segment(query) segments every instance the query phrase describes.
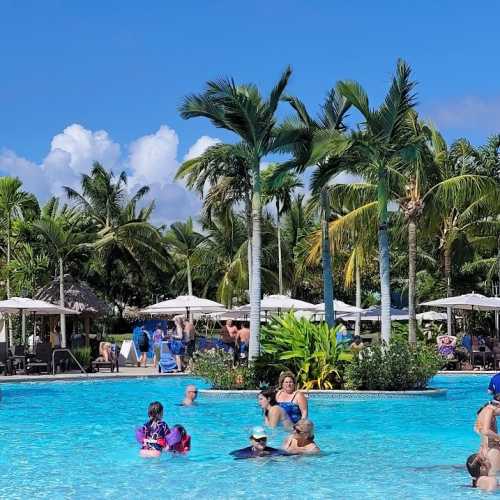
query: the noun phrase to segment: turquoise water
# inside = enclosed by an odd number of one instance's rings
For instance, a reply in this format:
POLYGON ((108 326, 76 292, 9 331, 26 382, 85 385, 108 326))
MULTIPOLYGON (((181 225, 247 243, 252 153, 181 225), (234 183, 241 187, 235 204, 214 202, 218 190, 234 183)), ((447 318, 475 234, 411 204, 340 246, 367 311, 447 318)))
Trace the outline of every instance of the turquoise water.
MULTIPOLYGON (((381 498, 479 498, 482 494, 468 487, 469 479, 463 466, 465 458, 478 448, 478 439, 472 430, 476 410, 486 399, 487 376, 444 376, 435 378, 433 385, 450 389, 447 396, 434 398, 359 400, 334 400, 322 397, 310 399, 310 414, 316 425, 316 440, 325 453, 319 457, 298 457, 251 461, 233 461, 228 452, 246 445, 251 426, 261 423, 261 413, 254 399, 225 399, 200 398, 197 408, 176 407, 189 378, 165 378, 134 380, 4 384, 0 386, 3 397, 0 403, 0 498, 10 499, 43 498, 131 498, 381 498), (193 450, 186 456, 163 455, 160 459, 146 460, 139 458, 133 429, 146 420, 146 409, 149 402, 157 399, 165 403, 165 421, 171 425, 183 423, 192 436, 193 450)), ((276 432, 269 443, 278 447, 285 435, 276 432)))

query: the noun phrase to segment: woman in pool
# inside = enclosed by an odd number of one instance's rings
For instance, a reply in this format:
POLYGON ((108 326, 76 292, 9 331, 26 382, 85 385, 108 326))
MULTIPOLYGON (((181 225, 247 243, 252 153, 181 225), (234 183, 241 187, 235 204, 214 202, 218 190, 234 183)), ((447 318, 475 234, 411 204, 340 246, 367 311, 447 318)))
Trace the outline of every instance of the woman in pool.
POLYGON ((307 419, 300 419, 293 427, 293 433, 284 441, 283 449, 290 454, 315 454, 320 452, 320 449, 314 441, 314 427, 312 422, 307 419))
POLYGON ((276 400, 276 392, 271 389, 261 391, 258 397, 258 402, 264 413, 264 421, 267 426, 274 428, 281 424, 287 429, 291 429, 293 425, 287 414, 283 408, 279 406, 276 400))
POLYGON ((158 457, 168 444, 166 438, 170 431, 168 425, 163 420, 163 405, 159 402, 155 401, 149 405, 148 410, 149 421, 144 424, 142 428, 142 447, 139 454, 143 457, 158 457))
POLYGON ((301 418, 304 419, 308 417, 308 404, 306 399, 302 392, 296 390, 296 384, 295 377, 292 372, 288 371, 280 373, 278 385, 279 389, 276 395, 276 400, 281 408, 286 412, 290 420, 294 423, 298 422, 301 418))
MULTIPOLYGON (((492 469, 491 463, 488 457, 484 457, 479 454, 474 454, 469 456, 466 463, 467 470, 472 477, 472 488, 478 488, 484 491, 493 491, 497 489, 498 485, 495 472, 492 469)), ((498 452, 498 450, 490 450, 490 454, 492 452, 498 452)))

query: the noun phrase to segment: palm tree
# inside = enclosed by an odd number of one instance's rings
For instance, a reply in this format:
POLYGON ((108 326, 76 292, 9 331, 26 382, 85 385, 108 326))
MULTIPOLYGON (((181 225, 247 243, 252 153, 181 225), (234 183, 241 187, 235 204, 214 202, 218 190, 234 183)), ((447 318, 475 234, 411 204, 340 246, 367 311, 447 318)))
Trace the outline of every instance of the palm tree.
MULTIPOLYGON (((44 242, 47 249, 54 258, 57 264, 59 275, 60 297, 60 306, 65 307, 64 278, 64 265, 72 254, 83 247, 91 241, 91 235, 84 230, 82 223, 82 214, 75 208, 69 208, 66 204, 60 208, 58 198, 52 198, 45 207, 39 220, 33 223, 33 228, 40 236, 44 242)), ((60 318, 61 338, 61 347, 66 348, 67 344, 65 315, 61 314, 60 318)))
POLYGON ((192 218, 190 216, 185 223, 181 222, 177 222, 171 225, 170 228, 164 236, 163 240, 168 249, 184 261, 186 265, 188 295, 193 295, 192 276, 192 262, 193 256, 197 249, 206 241, 207 237, 198 232, 194 231, 192 218))
POLYGON ((261 241, 261 189, 260 168, 261 160, 269 154, 290 149, 291 145, 297 141, 296 133, 280 132, 276 127, 276 119, 275 114, 281 97, 286 87, 291 74, 291 69, 287 68, 267 99, 263 99, 255 85, 237 85, 232 78, 208 82, 206 90, 201 94, 187 96, 180 108, 182 118, 187 119, 198 117, 208 118, 216 127, 228 130, 236 134, 242 142, 242 147, 246 150, 252 179, 252 254, 250 299, 251 309, 251 328, 249 355, 250 361, 259 355, 260 346, 261 258, 262 254, 261 241))
POLYGON ((415 157, 420 144, 414 141, 414 137, 407 123, 408 114, 412 111, 415 105, 415 99, 413 94, 414 84, 410 79, 412 69, 400 59, 391 86, 382 105, 376 111, 370 108, 368 96, 359 83, 351 81, 340 82, 339 89, 342 95, 362 114, 364 121, 361 131, 353 133, 353 147, 359 155, 359 161, 352 165, 352 171, 362 175, 367 168, 377 171, 377 209, 380 282, 381 292, 381 335, 383 341, 388 342, 391 334, 391 318, 390 314, 391 298, 389 245, 388 230, 389 221, 388 212, 388 203, 390 199, 390 178, 393 172, 397 170, 406 159, 415 157))
POLYGON ((277 234, 278 238, 278 272, 279 294, 283 296, 283 273, 282 254, 281 231, 281 216, 290 210, 292 202, 292 195, 294 190, 303 186, 303 184, 297 176, 291 173, 287 173, 275 179, 274 175, 277 165, 270 165, 266 170, 262 172, 264 200, 268 202, 274 199, 276 206, 277 234))
POLYGON ((334 176, 345 168, 341 153, 348 148, 349 142, 343 134, 345 127, 343 122, 350 106, 348 102, 340 93, 338 87, 334 87, 329 92, 322 106, 318 119, 314 120, 309 114, 304 104, 297 97, 286 97, 285 99, 292 107, 296 111, 298 122, 289 121, 282 126, 286 129, 291 128, 300 132, 301 142, 297 144, 293 151, 295 161, 286 163, 280 167, 281 171, 293 168, 301 172, 306 166, 315 165, 311 186, 316 203, 320 210, 322 245, 323 298, 325 305, 325 320, 331 328, 335 322, 334 298, 331 247, 329 238, 328 225, 331 215, 328 184, 334 176), (336 145, 337 153, 333 154, 328 150, 331 145, 336 145))
POLYGON ((247 246, 248 290, 250 290, 251 267, 252 217, 252 196, 251 163, 247 151, 242 144, 217 144, 210 147, 199 156, 183 163, 176 174, 176 179, 184 179, 188 188, 197 191, 203 199, 203 211, 206 218, 211 219, 214 214, 225 216, 228 210, 232 210, 243 201, 247 232, 247 246))
MULTIPOLYGON (((6 256, 6 262, 7 266, 6 273, 6 288, 7 298, 11 297, 11 279, 10 275, 11 271, 12 241, 12 224, 14 219, 29 215, 36 215, 39 210, 38 203, 34 195, 21 190, 22 183, 18 178, 6 177, 0 177, 0 216, 5 222, 6 256)), ((13 333, 11 319, 9 314, 8 324, 9 334, 9 344, 13 345, 13 333)))

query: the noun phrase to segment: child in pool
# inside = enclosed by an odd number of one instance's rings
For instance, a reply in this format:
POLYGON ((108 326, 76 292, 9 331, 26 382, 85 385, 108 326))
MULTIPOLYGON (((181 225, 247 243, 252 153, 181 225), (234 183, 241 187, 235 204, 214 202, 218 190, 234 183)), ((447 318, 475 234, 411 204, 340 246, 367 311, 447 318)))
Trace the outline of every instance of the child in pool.
POLYGON ((159 402, 156 401, 149 404, 148 411, 149 421, 144 424, 142 428, 143 438, 140 453, 141 457, 156 457, 160 456, 162 451, 166 448, 167 444, 166 438, 170 431, 168 425, 163 420, 163 405, 159 402))

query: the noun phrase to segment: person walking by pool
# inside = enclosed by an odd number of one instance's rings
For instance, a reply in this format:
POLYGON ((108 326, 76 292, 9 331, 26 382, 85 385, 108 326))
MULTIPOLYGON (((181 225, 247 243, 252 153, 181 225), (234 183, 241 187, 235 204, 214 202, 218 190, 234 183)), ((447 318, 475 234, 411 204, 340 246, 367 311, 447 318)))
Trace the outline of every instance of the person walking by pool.
MULTIPOLYGON (((484 491, 495 491, 498 487, 498 483, 496 477, 496 471, 493 472, 490 457, 484 457, 479 454, 473 454, 468 457, 466 464, 467 469, 472 478, 472 488, 478 488, 484 491)), ((489 455, 494 453, 499 454, 499 450, 490 450, 489 455)))
POLYGON ((184 325, 183 339, 185 347, 186 358, 190 359, 193 355, 195 350, 196 336, 196 332, 194 324, 191 320, 187 320, 184 325))
POLYGON ((181 404, 183 406, 191 406, 195 405, 195 401, 197 397, 198 393, 197 387, 191 384, 186 387, 185 394, 185 396, 181 404))
POLYGON ((61 346, 61 331, 59 326, 56 326, 52 332, 50 334, 50 342, 52 349, 60 348, 61 346))
POLYGON ((142 439, 142 447, 140 453, 141 457, 158 457, 167 445, 167 437, 170 431, 168 425, 163 420, 163 406, 159 401, 151 402, 148 408, 148 414, 149 420, 143 426, 140 435, 142 439))
POLYGON ((184 347, 183 343, 184 333, 184 319, 182 315, 178 315, 174 317, 174 327, 170 349, 175 358, 177 366, 177 371, 182 372, 183 370, 182 356, 184 353, 184 347))
POLYGON ((164 333, 161 327, 161 324, 158 324, 153 334, 153 351, 154 355, 153 360, 153 367, 156 368, 160 358, 161 344, 164 338, 164 333))
POLYGON ((291 454, 315 454, 320 452, 320 449, 314 440, 314 425, 309 419, 300 419, 293 427, 293 432, 285 441, 283 447, 284 450, 291 454))
POLYGON ((222 327, 220 333, 221 339, 226 348, 230 352, 235 352, 236 346, 236 342, 238 331, 237 327, 234 325, 232 320, 228 319, 222 327))
POLYGON ((296 380, 294 374, 288 370, 280 374, 279 378, 278 387, 279 389, 276 395, 276 400, 287 414, 292 423, 297 423, 302 418, 307 418, 308 414, 308 402, 304 395, 301 391, 296 390, 296 380))
POLYGON ((141 366, 142 363, 145 368, 147 365, 147 355, 149 351, 150 340, 148 331, 143 326, 141 332, 139 339, 139 344, 140 358, 138 362, 138 366, 141 366))
POLYGON ((248 357, 248 353, 250 334, 250 330, 246 322, 242 324, 242 328, 237 331, 236 343, 240 361, 246 360, 248 357))
POLYGON ((267 446, 267 436, 264 428, 258 426, 253 428, 249 440, 250 438, 251 445, 245 448, 235 450, 229 453, 237 459, 243 459, 265 457, 285 455, 289 454, 278 449, 267 446))
POLYGON ((276 400, 276 392, 272 389, 268 389, 260 392, 258 398, 258 402, 263 411, 265 425, 275 429, 279 424, 288 429, 291 429, 293 425, 284 409, 280 407, 276 400))

